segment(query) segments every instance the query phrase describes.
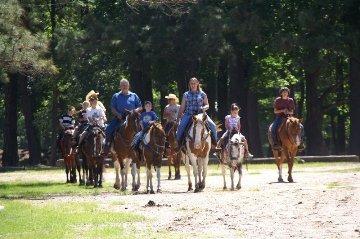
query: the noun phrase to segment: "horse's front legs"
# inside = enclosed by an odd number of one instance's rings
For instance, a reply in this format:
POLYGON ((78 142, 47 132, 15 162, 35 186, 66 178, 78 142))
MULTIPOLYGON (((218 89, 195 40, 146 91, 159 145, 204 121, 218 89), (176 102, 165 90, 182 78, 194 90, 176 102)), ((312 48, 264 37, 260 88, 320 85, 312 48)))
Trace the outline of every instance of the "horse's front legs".
POLYGON ((242 175, 242 166, 241 163, 238 167, 239 174, 239 178, 238 183, 236 187, 237 189, 241 189, 241 185, 242 175))
POLYGON ((192 191, 193 190, 192 185, 191 177, 190 172, 190 168, 189 159, 186 155, 184 159, 185 161, 185 168, 187 173, 188 181, 188 191, 192 191))
POLYGON ((70 181, 69 177, 71 176, 69 174, 70 170, 67 164, 65 165, 66 179, 66 183, 69 183, 70 181))
POLYGON ((288 182, 292 182, 290 183, 294 182, 292 176, 292 170, 294 162, 294 157, 290 156, 288 159, 288 182))
POLYGON ((119 178, 120 174, 119 176, 120 172, 120 164, 118 160, 117 159, 114 163, 115 172, 116 176, 114 186, 115 189, 120 189, 120 176, 119 178))
POLYGON ((231 189, 233 192, 234 188, 234 172, 235 170, 233 165, 231 165, 230 170, 231 185, 231 189))
POLYGON ((157 181, 157 193, 161 193, 161 186, 160 182, 161 176, 161 167, 156 167, 157 181))

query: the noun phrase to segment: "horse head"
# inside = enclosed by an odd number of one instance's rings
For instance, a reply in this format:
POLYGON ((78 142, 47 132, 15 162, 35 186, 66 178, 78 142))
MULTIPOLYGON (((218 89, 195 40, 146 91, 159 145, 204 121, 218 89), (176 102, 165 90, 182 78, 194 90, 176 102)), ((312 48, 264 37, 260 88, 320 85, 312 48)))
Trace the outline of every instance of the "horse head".
POLYGON ((137 132, 139 129, 140 128, 139 123, 139 119, 140 115, 136 110, 132 110, 130 111, 125 109, 126 115, 125 128, 129 129, 133 132, 137 132))
POLYGON ((207 116, 204 112, 203 114, 194 115, 192 118, 192 140, 194 149, 201 149, 203 144, 208 136, 209 136, 209 131, 206 127, 206 122, 207 116))
POLYGON ((90 127, 89 132, 89 133, 86 140, 93 146, 90 148, 92 152, 88 152, 95 157, 101 155, 102 150, 103 146, 104 134, 103 130, 98 126, 95 125, 95 126, 90 127))
POLYGON ((68 155, 72 154, 73 144, 73 136, 74 130, 72 129, 66 129, 64 132, 64 136, 62 140, 62 150, 63 156, 70 156, 68 155))
POLYGON ((164 153, 165 149, 165 145, 166 137, 165 132, 161 124, 157 122, 156 122, 154 123, 153 123, 150 129, 150 144, 155 150, 157 152, 158 156, 162 156, 164 153))
POLYGON ((244 136, 238 133, 237 133, 233 135, 229 141, 228 146, 229 158, 232 162, 235 161, 242 161, 242 160, 244 156, 244 136))

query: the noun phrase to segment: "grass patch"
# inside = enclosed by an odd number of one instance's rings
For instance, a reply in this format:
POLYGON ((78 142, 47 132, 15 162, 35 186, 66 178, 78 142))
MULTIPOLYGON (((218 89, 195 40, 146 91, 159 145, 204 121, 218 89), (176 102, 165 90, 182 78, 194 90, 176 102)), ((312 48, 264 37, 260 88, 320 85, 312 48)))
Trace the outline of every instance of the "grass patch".
POLYGON ((32 203, 28 201, 15 201, 1 200, 0 204, 4 206, 4 210, 0 211, 0 237, 3 238, 91 238, 123 238, 124 231, 131 229, 131 223, 144 221, 143 217, 131 213, 121 212, 112 212, 99 207, 96 203, 86 202, 56 202, 32 203), (122 226, 126 223, 126 227, 122 226))
POLYGON ((92 187, 79 186, 76 184, 67 184, 59 182, 40 182, 8 182, 0 184, 0 198, 7 199, 23 199, 42 198, 46 198, 54 196, 70 196, 93 195, 98 195, 104 193, 119 193, 119 191, 111 187, 111 185, 104 185, 104 188, 99 189, 95 189, 92 187))
POLYGON ((343 186, 340 182, 334 181, 336 182, 331 182, 327 184, 326 185, 327 188, 330 189, 338 188, 343 186))

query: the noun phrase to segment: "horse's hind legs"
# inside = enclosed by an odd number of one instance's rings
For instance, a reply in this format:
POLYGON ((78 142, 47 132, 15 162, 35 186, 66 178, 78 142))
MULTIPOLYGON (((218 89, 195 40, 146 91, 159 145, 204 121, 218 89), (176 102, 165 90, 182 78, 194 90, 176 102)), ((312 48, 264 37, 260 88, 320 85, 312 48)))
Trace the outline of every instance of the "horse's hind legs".
POLYGON ((160 172, 161 168, 160 167, 156 167, 157 181, 157 193, 161 193, 162 192, 161 189, 160 178, 161 180, 161 170, 160 172))
POLYGON ((242 167, 241 164, 238 168, 239 174, 239 178, 238 183, 236 187, 238 190, 241 189, 241 185, 242 173, 242 167))

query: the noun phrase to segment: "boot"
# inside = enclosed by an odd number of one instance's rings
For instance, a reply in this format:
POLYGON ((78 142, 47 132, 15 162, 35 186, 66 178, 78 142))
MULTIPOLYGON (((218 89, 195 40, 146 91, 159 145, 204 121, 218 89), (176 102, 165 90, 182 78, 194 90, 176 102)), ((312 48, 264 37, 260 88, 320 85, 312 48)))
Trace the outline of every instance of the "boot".
POLYGON ((109 155, 110 151, 111 144, 109 142, 105 143, 105 144, 102 154, 103 157, 107 157, 109 155))

